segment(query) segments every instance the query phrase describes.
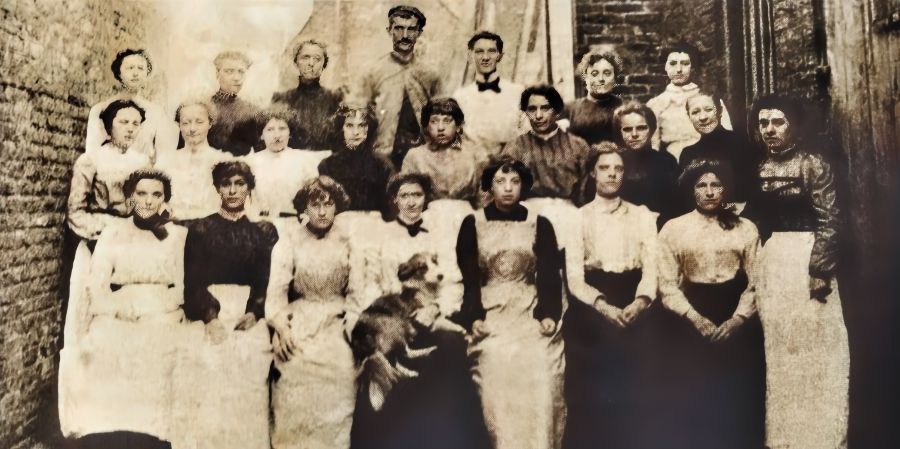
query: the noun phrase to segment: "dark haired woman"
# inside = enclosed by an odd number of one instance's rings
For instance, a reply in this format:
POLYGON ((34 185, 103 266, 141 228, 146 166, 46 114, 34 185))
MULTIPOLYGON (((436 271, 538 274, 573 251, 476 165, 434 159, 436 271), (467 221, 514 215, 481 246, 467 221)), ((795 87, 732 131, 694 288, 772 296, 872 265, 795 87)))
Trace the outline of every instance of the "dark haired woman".
POLYGON ((589 160, 590 173, 583 184, 580 214, 581 241, 566 249, 568 285, 570 291, 579 301, 570 301, 565 322, 567 361, 567 397, 569 408, 567 435, 568 447, 592 447, 633 448, 642 447, 647 435, 648 421, 652 421, 658 404, 648 399, 655 398, 652 390, 656 366, 650 362, 659 356, 652 340, 657 322, 657 214, 647 208, 623 200, 619 195, 627 168, 618 147, 610 141, 593 145, 594 153, 589 160))
POLYGON ((219 212, 190 223, 185 248, 185 315, 191 322, 191 338, 179 360, 176 389, 181 404, 176 409, 174 447, 205 447, 247 449, 269 449, 269 394, 267 382, 272 355, 267 325, 258 323, 263 317, 270 270, 272 248, 279 237, 271 222, 251 222, 244 209, 247 199, 255 185, 255 178, 249 166, 241 160, 216 163, 211 174, 221 199, 219 212))
POLYGON ((562 294, 561 263, 555 233, 549 220, 530 211, 519 203, 534 182, 531 174, 523 162, 506 159, 485 169, 481 178, 481 189, 492 193, 492 203, 464 219, 457 243, 457 256, 465 290, 461 310, 456 319, 471 333, 470 353, 475 357, 473 374, 481 396, 485 421, 495 449, 560 448, 565 422, 566 407, 563 398, 563 342, 558 327, 562 312, 562 294))
POLYGON ((671 325, 667 328, 671 362, 669 392, 669 422, 674 428, 663 429, 662 437, 676 447, 715 448, 762 448, 764 429, 764 361, 761 328, 756 314, 757 256, 759 236, 756 226, 748 220, 738 217, 723 207, 732 176, 724 165, 712 162, 702 162, 688 167, 680 179, 683 190, 693 195, 696 210, 668 222, 660 232, 659 285, 663 304, 671 313, 671 325))
POLYGON ((839 240, 841 224, 834 171, 830 163, 820 154, 803 146, 803 110, 794 99, 774 95, 761 98, 754 105, 750 118, 756 125, 755 138, 765 149, 765 157, 758 169, 760 181, 758 197, 749 201, 747 215, 754 218, 764 235, 770 235, 761 251, 759 310, 766 337, 767 385, 767 420, 766 443, 769 447, 844 448, 847 443, 850 361, 848 338, 836 276, 839 269, 839 240))
POLYGON ((172 406, 171 383, 175 362, 176 335, 183 317, 183 252, 186 230, 169 222, 164 203, 171 197, 170 180, 161 171, 142 169, 132 173, 123 186, 132 211, 129 219, 109 223, 99 238, 92 257, 86 299, 87 325, 78 342, 78 358, 63 357, 60 378, 70 376, 65 383, 70 389, 59 397, 71 402, 60 410, 68 413, 61 417, 68 434, 81 437, 77 445, 83 448, 127 447, 132 448, 169 448, 169 414, 172 406), (68 369, 77 363, 79 370, 68 369))
POLYGON ((371 107, 342 104, 333 117, 333 153, 319 164, 319 174, 330 177, 342 185, 350 197, 351 202, 349 207, 350 211, 383 211, 386 207, 384 193, 393 169, 390 162, 374 154, 373 150, 378 134, 377 128, 378 122, 371 107))
POLYGON ((119 93, 93 106, 89 114, 85 144, 86 152, 93 152, 111 138, 109 131, 104 128, 99 114, 111 103, 118 100, 127 100, 132 101, 145 111, 145 122, 140 131, 135 137, 133 145, 134 150, 145 155, 154 160, 159 152, 170 151, 177 147, 178 133, 176 128, 170 125, 163 108, 145 97, 145 88, 153 67, 149 57, 144 49, 125 49, 117 54, 111 65, 112 74, 119 83, 119 93))
POLYGON ((615 53, 591 51, 584 55, 579 64, 577 70, 585 84, 587 95, 566 105, 562 118, 568 119, 570 123, 568 131, 583 138, 589 144, 596 144, 602 141, 610 141, 615 140, 615 133, 612 122, 613 113, 623 102, 619 96, 613 93, 616 83, 616 77, 621 75, 622 61, 615 53))
POLYGON ((346 209, 349 199, 342 187, 329 177, 321 176, 307 183, 294 197, 294 206, 300 218, 282 224, 279 240, 272 251, 272 265, 266 303, 266 318, 274 331, 273 344, 279 376, 272 386, 272 402, 274 421, 272 442, 273 448, 349 448, 351 427, 356 397, 356 371, 352 354, 343 330, 343 322, 350 270, 348 234, 336 224, 336 216, 346 209))
POLYGON ((209 129, 217 120, 217 111, 212 102, 205 100, 187 100, 176 108, 175 121, 179 127, 184 145, 176 151, 161 153, 156 161, 155 166, 165 171, 171 176, 173 187, 173 199, 168 205, 175 219, 180 220, 190 220, 204 217, 218 210, 220 205, 220 198, 211 180, 211 172, 214 165, 230 158, 230 154, 211 147, 208 142, 209 129))
POLYGON ((80 366, 72 357, 77 357, 79 343, 86 331, 89 321, 88 299, 84 293, 89 278, 91 251, 103 230, 115 223, 122 221, 130 212, 123 189, 124 183, 130 174, 137 170, 151 167, 147 156, 130 149, 143 122, 144 111, 132 101, 118 100, 111 103, 101 114, 104 126, 110 136, 110 141, 93 151, 80 155, 74 165, 67 206, 67 227, 78 241, 71 267, 70 283, 64 330, 64 346, 61 352, 59 387, 60 424, 64 436, 79 434, 79 416, 68 396, 77 385, 69 385, 80 366))

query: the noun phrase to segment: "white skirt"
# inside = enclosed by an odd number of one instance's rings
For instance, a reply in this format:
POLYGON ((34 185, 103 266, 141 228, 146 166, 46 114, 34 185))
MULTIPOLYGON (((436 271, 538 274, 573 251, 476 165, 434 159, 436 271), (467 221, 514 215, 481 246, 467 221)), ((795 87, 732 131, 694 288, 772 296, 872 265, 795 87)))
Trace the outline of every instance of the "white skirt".
POLYGON ((291 316, 290 326, 296 347, 293 357, 286 362, 275 361, 281 377, 272 386, 272 404, 274 419, 272 435, 272 446, 276 449, 306 448, 311 449, 346 449, 350 447, 350 435, 356 396, 356 370, 351 350, 343 335, 343 321, 340 316, 343 308, 343 298, 335 298, 326 301, 303 299, 293 302, 289 305, 291 316))
POLYGON ((233 331, 234 326, 243 315, 249 293, 249 286, 225 285, 212 285, 208 290, 220 303, 219 319, 225 327, 227 336, 223 342, 216 344, 207 339, 203 322, 193 322, 186 326, 186 336, 180 348, 175 369, 173 421, 171 427, 171 440, 173 449, 269 449, 269 408, 268 377, 272 356, 268 327, 263 319, 246 331, 233 331))
POLYGON ((836 279, 831 279, 832 292, 825 303, 810 299, 808 265, 815 236, 809 232, 781 232, 773 234, 762 249, 759 266, 761 271, 758 300, 759 313, 764 329, 767 370, 767 446, 772 449, 834 449, 847 447, 848 400, 850 363, 847 331, 844 323, 836 279))

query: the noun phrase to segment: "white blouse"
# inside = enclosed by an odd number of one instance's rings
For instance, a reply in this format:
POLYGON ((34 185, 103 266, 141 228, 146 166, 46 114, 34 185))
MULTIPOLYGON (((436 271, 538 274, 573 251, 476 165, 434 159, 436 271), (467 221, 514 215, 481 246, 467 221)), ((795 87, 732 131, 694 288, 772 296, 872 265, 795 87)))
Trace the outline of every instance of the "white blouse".
POLYGON ((231 159, 231 155, 216 149, 207 146, 194 152, 185 148, 172 152, 160 154, 155 166, 170 176, 172 183, 172 197, 168 205, 174 217, 180 219, 189 219, 202 218, 218 211, 222 202, 216 188, 213 183, 212 170, 217 163, 231 159))
POLYGON ((660 292, 664 306, 683 317, 692 309, 681 287, 686 282, 709 284, 720 284, 733 279, 739 270, 743 269, 748 277, 748 285, 742 295, 734 315, 748 318, 756 313, 757 255, 759 244, 759 235, 756 226, 747 219, 741 218, 736 226, 729 230, 723 229, 715 218, 706 216, 694 210, 665 224, 659 235, 660 246, 658 263, 660 292))
POLYGON ((293 198, 303 185, 318 176, 318 165, 322 160, 330 155, 331 151, 315 151, 286 148, 279 152, 265 150, 248 155, 245 160, 250 165, 256 180, 256 187, 252 195, 252 201, 258 211, 262 213, 267 213, 271 217, 277 217, 280 213, 296 214, 293 204, 293 198))

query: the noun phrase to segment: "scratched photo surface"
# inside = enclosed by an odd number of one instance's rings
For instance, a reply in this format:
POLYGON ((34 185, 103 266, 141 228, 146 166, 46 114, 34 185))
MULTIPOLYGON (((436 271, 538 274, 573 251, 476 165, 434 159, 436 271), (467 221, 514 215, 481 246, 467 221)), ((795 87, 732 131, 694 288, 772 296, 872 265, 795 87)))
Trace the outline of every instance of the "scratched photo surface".
POLYGON ((893 448, 900 444, 897 332, 900 205, 898 190, 900 1, 894 0, 141 0, 4 0, 0 2, 0 405, 0 448, 288 449, 293 448, 700 449, 893 448))

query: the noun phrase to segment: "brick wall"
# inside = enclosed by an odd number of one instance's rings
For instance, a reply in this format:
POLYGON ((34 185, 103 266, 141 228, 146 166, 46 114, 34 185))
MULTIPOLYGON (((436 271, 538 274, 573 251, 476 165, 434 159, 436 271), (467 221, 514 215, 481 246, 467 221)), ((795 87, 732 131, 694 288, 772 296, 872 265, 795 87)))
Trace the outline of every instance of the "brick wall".
POLYGON ((0 96, 0 219, 0 366, 0 448, 55 447, 49 435, 57 433, 54 388, 61 327, 62 288, 67 281, 62 275, 63 227, 71 166, 82 149, 89 104, 112 93, 114 81, 108 66, 118 49, 139 45, 144 34, 142 20, 148 7, 144 4, 122 0, 18 1, 0 3, 0 96))

